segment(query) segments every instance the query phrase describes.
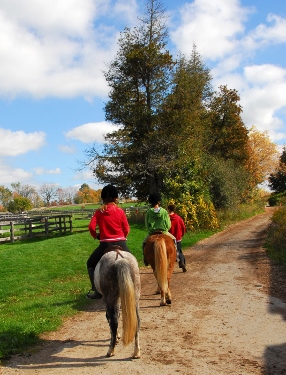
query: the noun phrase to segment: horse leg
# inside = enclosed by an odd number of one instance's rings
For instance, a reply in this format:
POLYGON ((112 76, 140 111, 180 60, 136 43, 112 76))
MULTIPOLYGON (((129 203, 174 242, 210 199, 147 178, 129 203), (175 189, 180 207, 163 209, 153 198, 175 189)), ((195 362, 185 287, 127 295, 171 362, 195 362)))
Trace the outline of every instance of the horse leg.
POLYGON ((168 290, 166 294, 166 302, 167 304, 171 304, 172 303, 171 298, 172 300, 171 293, 169 288, 168 286, 168 290))
POLYGON ((141 357, 139 341, 139 334, 140 326, 139 309, 137 304, 136 308, 137 322, 138 322, 137 326, 137 330, 135 336, 134 352, 132 358, 137 359, 141 357))
POLYGON ((168 272, 167 276, 168 286, 166 296, 166 302, 167 304, 171 304, 172 302, 172 298, 170 288, 170 282, 171 276, 174 270, 175 262, 169 262, 168 272))
MULTIPOLYGON (((119 332, 117 332, 116 340, 116 344, 119 343, 121 336, 119 332)), ((110 321, 108 313, 106 311, 106 318, 109 324, 110 324, 110 321)), ((119 315, 118 313, 118 317, 119 319, 119 315)))
POLYGON ((166 304, 166 295, 165 291, 161 290, 161 299, 160 306, 165 306, 166 304))
POLYGON ((118 321, 118 309, 114 309, 113 307, 111 308, 109 308, 107 312, 108 316, 109 323, 111 335, 110 344, 107 354, 107 358, 108 357, 114 356, 116 341, 117 343, 117 339, 118 321))

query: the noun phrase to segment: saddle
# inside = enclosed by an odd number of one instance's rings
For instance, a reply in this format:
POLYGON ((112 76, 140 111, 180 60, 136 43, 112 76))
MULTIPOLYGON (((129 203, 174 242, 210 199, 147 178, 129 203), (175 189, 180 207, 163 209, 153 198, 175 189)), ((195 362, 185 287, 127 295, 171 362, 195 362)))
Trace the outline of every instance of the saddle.
POLYGON ((123 259, 124 257, 121 253, 120 251, 124 251, 122 247, 118 245, 110 245, 104 250, 104 254, 105 254, 111 251, 115 251, 116 253, 116 260, 118 259, 118 255, 120 255, 123 259))
POLYGON ((153 234, 151 235, 155 234, 159 234, 157 235, 162 234, 163 234, 163 231, 161 230, 157 230, 151 233, 153 234))

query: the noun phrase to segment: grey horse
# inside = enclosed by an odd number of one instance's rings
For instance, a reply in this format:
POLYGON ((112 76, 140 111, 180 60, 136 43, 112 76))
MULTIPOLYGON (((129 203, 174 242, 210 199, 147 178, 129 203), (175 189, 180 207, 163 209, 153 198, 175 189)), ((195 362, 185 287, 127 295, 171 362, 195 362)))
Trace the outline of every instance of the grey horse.
POLYGON ((140 274, 137 260, 131 253, 120 251, 120 246, 110 246, 97 265, 94 274, 95 288, 102 294, 106 312, 106 317, 109 323, 111 335, 110 345, 107 354, 108 357, 114 356, 115 346, 120 336, 118 333, 118 324, 120 305, 122 314, 122 340, 124 345, 129 344, 135 337, 135 343, 134 347, 133 358, 140 358, 139 334, 140 324, 139 312, 140 284, 140 274))

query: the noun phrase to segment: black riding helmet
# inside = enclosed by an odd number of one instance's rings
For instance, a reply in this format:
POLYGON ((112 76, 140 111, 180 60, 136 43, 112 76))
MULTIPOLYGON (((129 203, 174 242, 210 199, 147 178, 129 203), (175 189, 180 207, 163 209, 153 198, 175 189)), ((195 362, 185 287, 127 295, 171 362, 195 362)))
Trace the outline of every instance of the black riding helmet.
POLYGON ((114 200, 118 198, 118 192, 116 187, 110 184, 104 187, 101 192, 101 196, 102 200, 106 201, 106 200, 110 201, 114 200))
POLYGON ((153 206, 154 206, 160 202, 161 201, 161 197, 159 193, 153 193, 149 195, 148 202, 153 206))

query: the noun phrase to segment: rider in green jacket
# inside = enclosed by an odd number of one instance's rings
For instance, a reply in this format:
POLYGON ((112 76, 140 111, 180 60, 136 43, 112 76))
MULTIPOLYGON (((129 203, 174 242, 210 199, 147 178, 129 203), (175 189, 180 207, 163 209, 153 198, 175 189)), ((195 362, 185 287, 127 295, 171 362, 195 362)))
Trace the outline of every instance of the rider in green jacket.
MULTIPOLYGON (((160 231, 172 238, 175 244, 176 248, 177 248, 176 242, 176 238, 168 231, 171 227, 171 223, 168 211, 161 207, 160 206, 161 197, 159 193, 153 193, 149 195, 148 201, 151 206, 147 211, 145 217, 145 226, 148 231, 148 235, 145 238, 142 245, 144 250, 145 245, 149 236, 153 234, 156 231, 160 231)), ((144 258, 144 264, 147 265, 145 260, 144 258)))

